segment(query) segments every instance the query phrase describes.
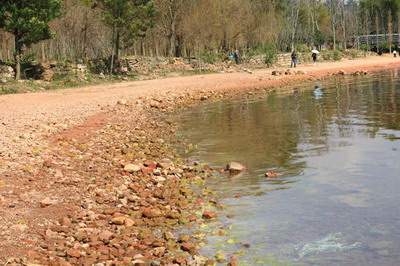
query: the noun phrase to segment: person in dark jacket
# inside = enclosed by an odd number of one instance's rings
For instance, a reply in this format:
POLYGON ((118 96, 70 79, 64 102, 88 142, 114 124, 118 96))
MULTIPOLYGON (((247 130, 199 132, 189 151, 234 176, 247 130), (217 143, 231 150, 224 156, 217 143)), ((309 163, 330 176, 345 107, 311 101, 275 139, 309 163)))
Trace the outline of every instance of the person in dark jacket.
POLYGON ((294 68, 292 67, 296 68, 297 64, 297 54, 295 50, 294 49, 291 55, 291 67, 294 68))
POLYGON ((312 54, 313 63, 316 64, 317 60, 317 54, 318 53, 314 52, 312 54))

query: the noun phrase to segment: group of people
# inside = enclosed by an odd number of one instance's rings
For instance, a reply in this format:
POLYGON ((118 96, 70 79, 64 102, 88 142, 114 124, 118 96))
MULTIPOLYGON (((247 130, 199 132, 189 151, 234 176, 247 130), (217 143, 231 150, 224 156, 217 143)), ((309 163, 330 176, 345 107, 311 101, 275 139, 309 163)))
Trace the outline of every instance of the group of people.
MULTIPOLYGON (((293 50, 291 56, 291 67, 293 68, 297 67, 298 60, 298 56, 297 55, 296 50, 293 50)), ((318 51, 314 49, 313 51, 312 49, 312 53, 311 56, 314 64, 316 64, 318 56, 318 51)))
POLYGON ((230 60, 234 61, 237 64, 241 63, 240 62, 240 55, 239 50, 234 50, 236 51, 230 51, 228 56, 230 60))

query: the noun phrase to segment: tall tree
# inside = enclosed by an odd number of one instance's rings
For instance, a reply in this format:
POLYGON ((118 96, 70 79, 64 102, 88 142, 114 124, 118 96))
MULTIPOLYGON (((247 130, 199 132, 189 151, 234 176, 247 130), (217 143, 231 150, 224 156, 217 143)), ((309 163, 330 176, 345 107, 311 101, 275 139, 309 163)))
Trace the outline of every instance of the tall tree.
POLYGON ((0 7, 0 28, 14 35, 14 57, 16 73, 15 77, 18 81, 21 77, 21 68, 20 64, 24 46, 29 46, 42 40, 48 39, 52 37, 52 33, 49 26, 49 22, 60 15, 61 0, 17 0, 2 0, 0 7))
POLYGON ((169 43, 169 56, 179 56, 181 47, 179 46, 178 33, 181 20, 184 13, 184 7, 188 4, 186 0, 155 0, 155 5, 157 12, 157 16, 159 20, 159 25, 161 30, 168 39, 169 43))
POLYGON ((121 45, 121 37, 125 44, 130 44, 138 37, 144 37, 147 29, 153 25, 154 11, 153 1, 149 0, 97 0, 94 5, 102 9, 105 23, 112 28, 112 43, 113 47, 112 51, 110 67, 110 72, 112 73, 114 69, 114 62, 119 60, 121 45))

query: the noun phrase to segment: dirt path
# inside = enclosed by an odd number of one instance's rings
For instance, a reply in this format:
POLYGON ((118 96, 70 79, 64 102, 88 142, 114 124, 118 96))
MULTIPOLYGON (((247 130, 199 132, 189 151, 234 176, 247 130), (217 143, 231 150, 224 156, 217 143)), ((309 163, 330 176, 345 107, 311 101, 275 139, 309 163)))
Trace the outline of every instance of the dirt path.
MULTIPOLYGON (((108 155, 115 147, 107 144, 113 140, 116 130, 109 130, 113 127, 120 128, 118 133, 125 137, 126 132, 137 132, 132 134, 131 139, 142 133, 144 127, 153 127, 152 131, 156 132, 157 125, 143 117, 139 119, 141 108, 149 108, 148 104, 136 104, 125 108, 125 102, 152 102, 148 98, 159 99, 154 104, 159 104, 166 108, 173 104, 173 96, 186 95, 190 92, 225 91, 242 91, 247 89, 277 87, 301 81, 320 78, 342 71, 351 73, 359 70, 374 71, 400 67, 400 60, 387 56, 340 61, 336 63, 321 63, 317 65, 307 65, 297 68, 301 73, 294 75, 272 76, 272 70, 258 70, 253 73, 230 73, 168 78, 159 80, 139 81, 62 90, 49 92, 0 96, 0 236, 3 240, 0 246, 0 264, 6 255, 10 256, 19 245, 22 255, 24 247, 34 246, 41 241, 43 232, 35 231, 40 227, 47 228, 45 223, 64 217, 68 213, 79 210, 81 204, 79 196, 85 186, 87 198, 93 197, 88 181, 93 167, 87 168, 92 162, 98 172, 96 176, 106 176, 101 184, 96 184, 97 189, 110 183, 105 173, 115 177, 115 181, 120 182, 120 169, 114 167, 111 174, 108 163, 114 158, 106 157, 99 161, 99 157, 108 155), (37 204, 46 196, 58 199, 64 205, 43 209, 37 204), (106 124, 100 135, 95 132, 106 124), (117 120, 127 128, 115 124, 117 120), (114 107, 119 100, 121 104, 118 108, 114 107), (129 121, 136 121, 138 125, 134 125, 129 121), (84 153, 88 145, 92 148, 84 153), (70 143, 64 139, 73 140, 70 143), (81 158, 86 160, 84 165, 81 158)), ((159 151, 159 147, 150 147, 159 151)), ((142 152, 138 150, 135 154, 142 152)))
POLYGON ((40 93, 34 93, 0 96, 0 158, 13 156, 8 151, 14 151, 19 146, 31 145, 43 132, 52 133, 52 131, 62 129, 74 124, 82 122, 84 118, 100 112, 104 106, 115 104, 120 99, 134 100, 142 97, 184 93, 189 91, 210 90, 237 90, 258 87, 268 87, 284 85, 292 81, 298 81, 325 76, 340 70, 348 71, 361 70, 366 70, 370 71, 400 66, 400 61, 388 56, 381 57, 371 57, 354 60, 345 60, 334 63, 320 63, 316 65, 303 65, 296 69, 307 73, 303 75, 281 76, 271 76, 271 70, 256 70, 253 74, 245 73, 229 73, 167 78, 158 80, 138 81, 107 85, 100 85, 40 93))

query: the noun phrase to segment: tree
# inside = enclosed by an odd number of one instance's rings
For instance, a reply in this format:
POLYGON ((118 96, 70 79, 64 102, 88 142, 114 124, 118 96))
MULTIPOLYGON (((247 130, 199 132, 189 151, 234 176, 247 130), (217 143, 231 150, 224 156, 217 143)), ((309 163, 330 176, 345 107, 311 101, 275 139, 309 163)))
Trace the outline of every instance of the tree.
POLYGON ((60 15, 61 4, 61 0, 17 0, 2 0, 0 7, 0 28, 14 35, 14 57, 16 73, 15 77, 18 81, 21 76, 21 71, 20 62, 24 47, 29 46, 40 41, 52 38, 52 33, 49 26, 49 22, 60 15))
POLYGON ((112 51, 110 67, 110 73, 114 72, 114 62, 119 60, 121 45, 121 38, 127 46, 138 37, 144 37, 147 29, 153 26, 154 10, 153 2, 150 0, 99 0, 95 2, 95 6, 98 6, 102 10, 105 23, 112 28, 112 51))
POLYGON ((178 32, 183 13, 183 7, 187 5, 187 0, 155 0, 155 5, 158 12, 157 16, 158 16, 161 30, 168 39, 169 41, 169 56, 173 57, 174 56, 180 56, 180 48, 178 43, 177 45, 178 36, 178 32))

